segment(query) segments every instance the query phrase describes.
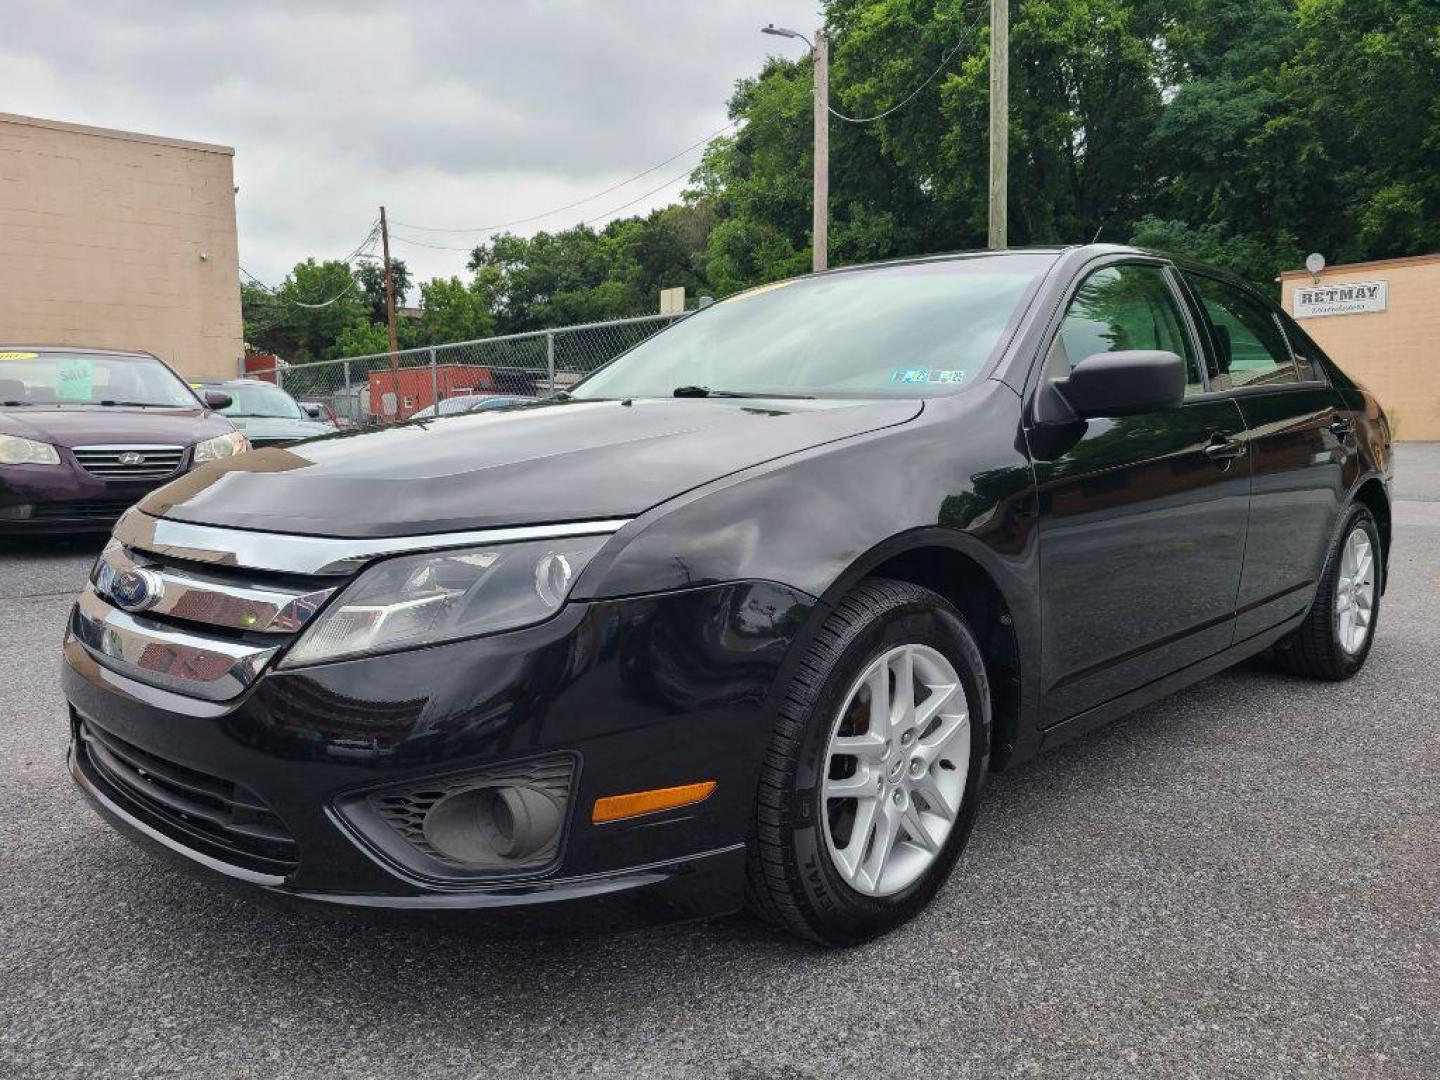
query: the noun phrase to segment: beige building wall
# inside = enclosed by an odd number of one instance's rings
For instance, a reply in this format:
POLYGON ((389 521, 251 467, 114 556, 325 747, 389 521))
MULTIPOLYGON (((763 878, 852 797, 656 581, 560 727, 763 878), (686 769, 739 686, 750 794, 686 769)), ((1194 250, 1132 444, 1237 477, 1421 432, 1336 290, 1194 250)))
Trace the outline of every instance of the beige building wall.
MULTIPOLYGON (((1319 276, 1321 286, 1385 281, 1388 293, 1386 311, 1300 317, 1299 324, 1346 372, 1376 394, 1391 421, 1397 440, 1440 440, 1440 254, 1327 267, 1319 276)), ((1312 285, 1312 275, 1303 269, 1282 274, 1282 302, 1287 312, 1296 315, 1296 291, 1312 285)))
POLYGON ((0 113, 0 344, 67 344, 144 350, 157 354, 185 376, 234 376, 243 348, 231 148, 0 113))

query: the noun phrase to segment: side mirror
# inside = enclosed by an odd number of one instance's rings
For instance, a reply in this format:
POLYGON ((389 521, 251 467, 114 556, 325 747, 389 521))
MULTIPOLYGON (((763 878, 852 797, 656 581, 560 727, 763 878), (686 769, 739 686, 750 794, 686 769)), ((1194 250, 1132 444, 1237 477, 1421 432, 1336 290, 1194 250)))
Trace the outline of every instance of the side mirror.
POLYGON ((234 402, 230 395, 218 390, 208 389, 203 392, 203 400, 206 406, 213 410, 219 411, 228 407, 234 402))
POLYGON ((1184 400, 1187 381, 1185 363, 1177 354, 1164 351, 1135 350, 1095 354, 1083 360, 1072 369, 1068 378, 1053 383, 1053 388, 1078 418, 1130 416, 1178 407, 1184 400))
POLYGON ((324 417, 320 405, 313 403, 302 403, 300 405, 304 412, 313 420, 320 420, 324 417))

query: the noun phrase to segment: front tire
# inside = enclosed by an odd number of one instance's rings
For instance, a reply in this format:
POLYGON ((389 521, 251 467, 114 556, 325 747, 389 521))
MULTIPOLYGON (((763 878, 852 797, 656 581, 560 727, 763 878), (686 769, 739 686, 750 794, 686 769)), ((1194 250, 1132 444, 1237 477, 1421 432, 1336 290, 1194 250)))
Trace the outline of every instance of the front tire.
POLYGON ((871 578, 838 603, 804 656, 781 704, 761 773, 747 884, 747 902, 753 911, 791 933, 828 945, 853 945, 892 929, 922 910, 947 878, 970 833, 988 762, 991 716, 988 683, 979 648, 959 612, 937 593, 905 582, 871 578))
POLYGON ((1274 652, 1282 668, 1294 674, 1323 681, 1339 681, 1350 678, 1362 668, 1372 646, 1379 610, 1382 551, 1378 529, 1369 508, 1356 505, 1347 518, 1337 544, 1328 557, 1310 612, 1304 621, 1277 644, 1274 652))

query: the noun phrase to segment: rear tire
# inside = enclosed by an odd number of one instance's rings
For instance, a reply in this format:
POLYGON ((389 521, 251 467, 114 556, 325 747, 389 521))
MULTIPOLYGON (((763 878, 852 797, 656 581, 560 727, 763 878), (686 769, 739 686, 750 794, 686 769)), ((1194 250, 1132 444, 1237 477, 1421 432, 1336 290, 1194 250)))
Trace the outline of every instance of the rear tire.
POLYGON ((857 944, 893 929, 919 912, 945 881, 968 839, 988 764, 991 722, 989 686, 979 648, 959 612, 940 595, 910 583, 871 578, 839 602, 803 658, 781 704, 761 771, 748 868, 747 906, 759 916, 796 935, 831 946, 857 944))
POLYGON ((1382 550, 1377 526, 1369 509, 1358 505, 1351 510, 1326 563, 1311 608, 1304 621, 1276 644, 1275 655, 1280 667, 1294 674, 1321 681, 1340 681, 1350 678, 1363 667, 1372 645, 1378 618, 1382 572, 1382 550))

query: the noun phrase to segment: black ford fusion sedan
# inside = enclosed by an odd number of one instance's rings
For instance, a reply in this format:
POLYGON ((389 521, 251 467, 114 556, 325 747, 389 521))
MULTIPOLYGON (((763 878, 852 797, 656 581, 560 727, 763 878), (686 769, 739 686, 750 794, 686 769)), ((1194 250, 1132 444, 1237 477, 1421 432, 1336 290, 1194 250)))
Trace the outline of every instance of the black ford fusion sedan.
POLYGON ((189 863, 277 894, 345 905, 423 909, 513 908, 658 920, 727 912, 745 905, 790 931, 827 944, 860 942, 913 916, 946 880, 970 832, 986 776, 1263 649, 1302 676, 1340 680, 1360 669, 1372 644, 1390 542, 1391 435, 1383 412, 1279 307, 1225 274, 1126 247, 1094 246, 922 259, 843 270, 757 288, 689 317, 623 355, 557 400, 262 449, 208 465, 158 490, 121 519, 74 611, 64 646, 73 778, 112 823, 189 863))

